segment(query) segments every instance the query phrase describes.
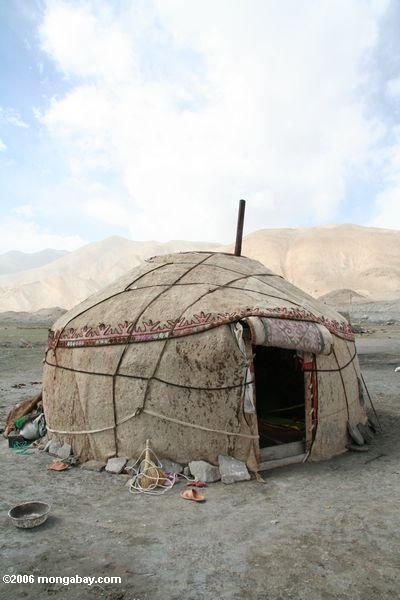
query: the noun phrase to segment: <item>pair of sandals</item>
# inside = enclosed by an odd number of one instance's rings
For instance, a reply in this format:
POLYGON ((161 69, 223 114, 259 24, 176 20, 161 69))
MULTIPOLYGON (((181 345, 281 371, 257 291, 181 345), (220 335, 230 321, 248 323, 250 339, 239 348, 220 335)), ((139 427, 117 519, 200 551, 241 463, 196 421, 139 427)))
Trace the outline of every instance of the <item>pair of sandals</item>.
POLYGON ((200 481, 195 481, 185 484, 189 489, 184 490, 180 493, 180 497, 187 500, 198 502, 204 502, 206 499, 204 495, 199 492, 196 488, 200 488, 205 487, 205 483, 200 481))

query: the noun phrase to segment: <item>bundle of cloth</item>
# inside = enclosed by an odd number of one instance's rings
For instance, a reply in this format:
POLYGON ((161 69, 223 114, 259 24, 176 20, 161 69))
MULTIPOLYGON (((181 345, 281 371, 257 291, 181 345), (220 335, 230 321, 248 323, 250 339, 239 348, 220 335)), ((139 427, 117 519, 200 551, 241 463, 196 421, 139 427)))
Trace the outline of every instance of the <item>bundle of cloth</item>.
POLYGON ((42 392, 34 397, 24 400, 11 409, 6 418, 6 425, 2 435, 10 440, 8 442, 23 443, 29 443, 44 436, 46 432, 46 426, 43 412, 42 401, 42 392))

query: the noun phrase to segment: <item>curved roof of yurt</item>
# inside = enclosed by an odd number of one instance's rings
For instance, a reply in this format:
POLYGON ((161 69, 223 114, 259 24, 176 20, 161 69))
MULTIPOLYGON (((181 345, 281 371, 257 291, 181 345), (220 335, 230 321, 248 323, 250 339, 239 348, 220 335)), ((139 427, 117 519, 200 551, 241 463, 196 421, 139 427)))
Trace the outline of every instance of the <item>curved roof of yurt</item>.
POLYGON ((89 346, 141 342, 188 335, 253 316, 285 319, 320 323, 334 335, 352 341, 354 337, 347 320, 334 310, 273 273, 259 262, 245 257, 221 253, 203 252, 188 252, 153 257, 89 298, 59 318, 51 328, 50 346, 65 347, 89 346))
MULTIPOLYGON (((240 331, 243 321, 250 327, 252 343, 260 337, 260 344, 301 349, 317 356, 319 394, 323 400, 318 409, 320 419, 311 455, 318 459, 344 451, 347 441, 347 419, 357 423, 364 418, 359 402, 354 336, 347 321, 330 307, 316 300, 254 260, 223 253, 191 252, 153 257, 69 311, 56 321, 49 334, 49 346, 43 377, 43 397, 48 430, 73 444, 74 454, 82 458, 105 458, 116 455, 137 457, 149 436, 161 455, 180 462, 202 459, 216 463, 220 454, 231 454, 256 468, 258 448, 257 418, 254 407, 246 408, 246 395, 252 384, 248 377, 252 353, 251 346, 243 349, 240 331)), ((312 389, 311 373, 305 373, 307 391, 312 389)))

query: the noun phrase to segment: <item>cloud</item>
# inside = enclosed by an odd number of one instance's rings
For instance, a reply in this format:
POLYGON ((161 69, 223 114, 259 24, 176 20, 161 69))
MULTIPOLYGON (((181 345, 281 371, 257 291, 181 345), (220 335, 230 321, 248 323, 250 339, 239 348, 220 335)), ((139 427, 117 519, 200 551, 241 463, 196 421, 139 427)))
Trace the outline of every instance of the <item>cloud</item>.
POLYGON ((9 124, 19 128, 29 128, 29 126, 22 118, 18 111, 12 108, 8 108, 0 107, 0 121, 2 121, 9 124))
POLYGON ((27 218, 32 217, 34 213, 34 209, 32 205, 28 204, 23 204, 25 205, 20 205, 14 208, 13 211, 15 214, 20 215, 27 218))
POLYGON ((2 152, 6 150, 7 148, 6 144, 0 139, 0 152, 2 152))
POLYGON ((74 250, 87 242, 78 235, 60 235, 54 234, 43 228, 31 220, 26 218, 10 217, 0 218, 0 253, 8 251, 17 247, 20 251, 29 252, 33 252, 48 248, 64 250, 74 250))
POLYGON ((381 191, 376 195, 374 209, 374 213, 368 224, 376 227, 393 228, 400 229, 400 126, 392 127, 392 143, 383 151, 383 155, 381 161, 383 165, 381 191))
POLYGON ((85 195, 92 184, 105 186, 100 196, 90 195, 81 204, 81 213, 113 226, 124 222, 135 239, 189 238, 228 241, 233 237, 237 200, 243 196, 249 201, 247 228, 312 224, 334 219, 345 196, 349 173, 368 168, 385 133, 381 122, 367 109, 365 60, 378 41, 378 19, 386 6, 384 2, 347 1, 295 2, 235 1, 158 0, 153 3, 115 3, 87 1, 80 3, 48 2, 40 32, 42 47, 70 83, 68 91, 54 98, 38 117, 70 165, 70 173, 85 195))

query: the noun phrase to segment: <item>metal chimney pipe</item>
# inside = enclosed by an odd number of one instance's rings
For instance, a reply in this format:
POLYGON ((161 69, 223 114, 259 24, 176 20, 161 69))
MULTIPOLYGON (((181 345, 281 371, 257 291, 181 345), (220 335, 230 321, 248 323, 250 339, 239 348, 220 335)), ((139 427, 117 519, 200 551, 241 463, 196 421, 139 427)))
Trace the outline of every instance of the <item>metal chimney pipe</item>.
POLYGON ((245 211, 245 207, 246 203, 242 198, 239 203, 238 219, 237 224, 237 229, 236 238, 235 249, 234 256, 241 256, 242 243, 243 231, 245 211))

